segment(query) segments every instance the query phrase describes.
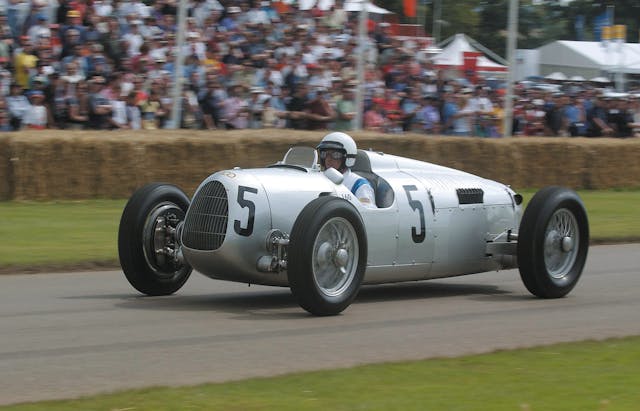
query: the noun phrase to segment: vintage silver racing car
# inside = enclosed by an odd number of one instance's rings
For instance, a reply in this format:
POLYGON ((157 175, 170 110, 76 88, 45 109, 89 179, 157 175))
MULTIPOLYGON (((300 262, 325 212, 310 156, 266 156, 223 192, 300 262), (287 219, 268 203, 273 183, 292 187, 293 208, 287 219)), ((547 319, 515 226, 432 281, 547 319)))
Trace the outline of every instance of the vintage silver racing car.
POLYGON ((148 295, 169 295, 180 289, 194 269, 211 278, 247 283, 289 287, 302 308, 315 315, 336 315, 352 303, 362 285, 433 279, 518 267, 526 288, 537 297, 554 298, 565 296, 577 284, 586 260, 589 241, 588 219, 583 203, 574 191, 559 187, 547 187, 536 193, 522 215, 522 197, 508 186, 454 169, 379 152, 359 150, 352 170, 369 180, 374 187, 377 208, 365 208, 342 183, 342 175, 334 169, 320 171, 316 149, 309 147, 294 147, 288 151, 283 160, 264 168, 223 170, 210 175, 198 187, 192 199, 174 185, 155 183, 144 186, 135 192, 125 207, 120 221, 118 243, 120 263, 127 279, 137 290, 148 295))

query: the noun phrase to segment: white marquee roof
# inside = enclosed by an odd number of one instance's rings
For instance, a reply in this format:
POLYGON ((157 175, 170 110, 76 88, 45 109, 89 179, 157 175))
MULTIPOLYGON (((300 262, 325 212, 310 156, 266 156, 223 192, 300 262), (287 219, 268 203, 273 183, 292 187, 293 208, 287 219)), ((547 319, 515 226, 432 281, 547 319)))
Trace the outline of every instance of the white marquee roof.
MULTIPOLYGON (((306 10, 310 9, 317 4, 318 8, 322 10, 327 10, 331 8, 335 2, 332 0, 298 0, 298 8, 301 10, 306 10)), ((344 2, 344 9, 348 11, 360 11, 362 8, 362 2, 355 0, 350 1, 348 0, 344 2)), ((393 12, 377 6, 368 2, 367 5, 367 12, 375 14, 389 14, 393 12)))
MULTIPOLYGON (((439 66, 445 66, 460 67, 464 65, 464 52, 483 52, 475 48, 474 48, 464 34, 456 34, 452 41, 445 46, 440 54, 436 55, 433 59, 434 63, 439 66)), ((477 70, 482 71, 507 71, 507 66, 495 62, 486 57, 484 54, 477 59, 477 70)))
POLYGON ((539 48, 540 60, 540 65, 551 65, 558 68, 563 66, 568 67, 597 69, 608 71, 615 71, 619 65, 623 72, 636 74, 640 72, 640 43, 609 43, 606 47, 600 42, 574 41, 555 41, 539 48))

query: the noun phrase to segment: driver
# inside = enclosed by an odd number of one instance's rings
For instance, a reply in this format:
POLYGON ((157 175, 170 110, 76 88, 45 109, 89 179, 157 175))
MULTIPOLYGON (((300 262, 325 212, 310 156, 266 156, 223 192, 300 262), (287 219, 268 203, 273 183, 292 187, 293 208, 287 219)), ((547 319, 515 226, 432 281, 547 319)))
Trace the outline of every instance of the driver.
POLYGON ((355 159, 357 152, 357 146, 353 139, 348 135, 342 132, 333 132, 326 135, 321 141, 317 147, 320 158, 320 164, 323 171, 329 168, 333 168, 339 171, 343 174, 343 183, 365 207, 376 208, 374 190, 368 180, 351 171, 351 167, 355 164, 355 159))

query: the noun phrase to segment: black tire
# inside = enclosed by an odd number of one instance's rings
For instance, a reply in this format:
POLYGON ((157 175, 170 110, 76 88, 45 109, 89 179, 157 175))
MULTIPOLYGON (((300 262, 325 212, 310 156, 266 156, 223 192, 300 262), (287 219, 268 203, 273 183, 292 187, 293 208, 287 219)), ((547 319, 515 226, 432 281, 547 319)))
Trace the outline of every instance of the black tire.
POLYGON ((520 275, 525 286, 533 295, 543 298, 558 298, 567 295, 574 287, 580 278, 586 261, 589 244, 589 228, 586 210, 578 194, 571 190, 560 187, 547 187, 537 192, 527 206, 520 224, 517 252, 520 275))
POLYGON ((178 240, 174 230, 179 222, 184 220, 189 204, 189 198, 176 186, 160 183, 151 183, 136 191, 125 206, 120 222, 118 237, 118 247, 120 263, 126 277, 133 287, 142 293, 155 296, 172 294, 182 287, 190 275, 192 268, 185 262, 181 262, 169 255, 156 252, 157 247, 163 248, 167 246, 174 248, 178 247, 178 240), (165 226, 171 227, 164 231, 165 226))
POLYGON ((336 315, 348 307, 356 297, 363 280, 367 262, 367 240, 363 222, 358 212, 349 202, 337 197, 326 196, 315 199, 304 208, 295 221, 290 237, 288 260, 288 281, 293 294, 302 308, 312 314, 320 316, 336 315))

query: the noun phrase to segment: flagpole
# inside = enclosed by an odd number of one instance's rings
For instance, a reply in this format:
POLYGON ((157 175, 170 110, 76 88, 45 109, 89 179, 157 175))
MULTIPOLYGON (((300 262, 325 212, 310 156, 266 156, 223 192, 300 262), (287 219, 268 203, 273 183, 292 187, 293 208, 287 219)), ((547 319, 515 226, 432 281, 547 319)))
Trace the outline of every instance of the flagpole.
POLYGON ((367 31, 368 7, 367 9, 368 1, 366 0, 361 1, 362 8, 359 14, 358 46, 357 65, 357 77, 356 100, 356 112, 354 130, 359 131, 363 129, 364 93, 364 83, 365 59, 366 45, 368 44, 367 31))
POLYGON ((509 4, 508 21, 507 52, 508 67, 507 82, 507 87, 504 104, 504 111, 503 134, 504 137, 512 137, 513 119, 513 85, 515 78, 515 53, 518 28, 518 0, 510 0, 509 4))

